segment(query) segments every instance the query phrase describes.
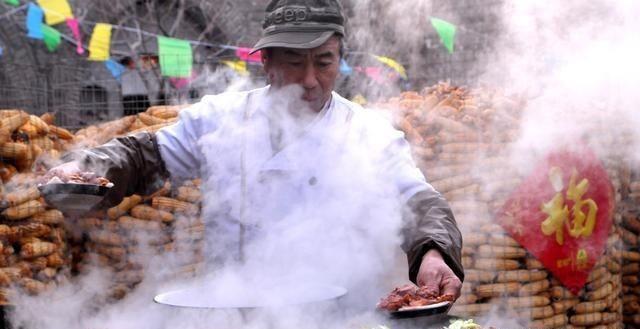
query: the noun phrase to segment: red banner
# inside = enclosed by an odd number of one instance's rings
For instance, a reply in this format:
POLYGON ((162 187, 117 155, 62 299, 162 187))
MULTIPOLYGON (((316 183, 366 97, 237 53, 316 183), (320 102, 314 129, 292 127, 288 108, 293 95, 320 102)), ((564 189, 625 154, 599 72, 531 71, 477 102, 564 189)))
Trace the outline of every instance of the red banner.
POLYGON ((591 270, 603 253, 611 226, 614 203, 613 189, 608 175, 602 164, 592 150, 586 147, 582 147, 577 150, 565 150, 552 153, 534 169, 533 173, 517 188, 498 213, 497 220, 516 240, 544 264, 562 284, 575 294, 584 286, 591 270))

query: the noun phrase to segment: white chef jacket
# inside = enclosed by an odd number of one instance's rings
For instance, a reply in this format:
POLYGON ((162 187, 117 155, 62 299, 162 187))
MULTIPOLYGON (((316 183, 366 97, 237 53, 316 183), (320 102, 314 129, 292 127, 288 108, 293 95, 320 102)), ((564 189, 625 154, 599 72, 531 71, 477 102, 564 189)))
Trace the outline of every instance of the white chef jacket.
POLYGON ((203 177, 205 196, 204 208, 205 218, 215 219, 219 236, 238 236, 239 222, 248 227, 258 227, 292 216, 310 216, 300 210, 300 205, 310 205, 316 209, 325 205, 319 204, 325 199, 334 209, 339 198, 356 199, 371 192, 384 199, 393 194, 401 203, 423 189, 434 191, 412 160, 409 147, 402 132, 394 129, 386 119, 374 111, 365 109, 333 92, 330 102, 318 117, 305 127, 304 132, 291 143, 275 153, 271 143, 268 118, 270 108, 274 103, 269 98, 269 86, 263 88, 242 92, 230 92, 205 97, 198 103, 182 111, 179 122, 156 132, 159 150, 167 170, 174 179, 203 177), (339 195, 349 189, 349 194, 339 195))

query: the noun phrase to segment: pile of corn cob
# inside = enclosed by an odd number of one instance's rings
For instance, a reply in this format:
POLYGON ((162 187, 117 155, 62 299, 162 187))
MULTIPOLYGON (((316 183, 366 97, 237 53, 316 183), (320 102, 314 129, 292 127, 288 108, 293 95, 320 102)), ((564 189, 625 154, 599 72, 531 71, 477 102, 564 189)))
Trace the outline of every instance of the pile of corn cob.
POLYGON ((37 294, 53 287, 58 283, 67 279, 69 258, 62 213, 47 206, 41 197, 36 185, 36 176, 33 172, 39 160, 54 160, 73 144, 73 135, 68 131, 53 124, 54 116, 49 113, 39 116, 31 115, 21 110, 7 109, 0 111, 0 300, 2 304, 8 303, 9 296, 20 289, 30 294, 37 294))
POLYGON ((107 294, 107 301, 114 301, 122 298, 132 289, 144 280, 148 274, 164 280, 178 276, 195 275, 202 266, 203 260, 202 248, 204 233, 204 225, 199 216, 201 196, 199 180, 185 182, 182 186, 175 189, 167 182, 163 188, 148 196, 132 195, 124 198, 120 204, 102 213, 97 213, 79 220, 77 225, 80 230, 73 233, 74 239, 73 248, 75 271, 82 274, 92 270, 106 271, 111 270, 111 285, 107 294))
POLYGON ((488 90, 470 90, 441 83, 420 92, 407 92, 378 106, 391 110, 395 125, 404 132, 411 145, 414 158, 430 183, 447 198, 454 212, 464 239, 463 260, 466 276, 461 297, 450 312, 464 317, 484 315, 497 310, 503 316, 521 319, 522 324, 535 328, 599 327, 597 328, 621 327, 621 283, 620 240, 616 231, 612 230, 609 238, 607 252, 601 259, 589 278, 587 287, 576 296, 571 294, 532 256, 499 225, 495 224, 495 213, 524 179, 523 174, 509 164, 509 152, 519 133, 521 110, 526 106, 523 102, 507 97, 499 92, 488 90))
POLYGON ((20 110, 6 109, 0 111, 0 176, 3 182, 8 182, 11 176, 19 172, 27 172, 32 170, 36 159, 40 156, 57 159, 61 153, 68 149, 73 142, 73 135, 65 129, 54 125, 54 115, 47 113, 41 116, 32 115, 20 110))
POLYGON ((30 294, 37 294, 54 287, 61 282, 65 282, 68 278, 68 265, 70 261, 67 245, 63 214, 59 210, 49 208, 41 197, 35 182, 35 174, 16 174, 6 186, 5 192, 2 196, 1 201, 4 208, 1 212, 0 227, 0 304, 8 303, 9 296, 15 292, 14 288, 20 288, 30 294))
POLYGON ((640 231, 640 179, 638 172, 634 172, 627 190, 628 194, 623 203, 624 211, 622 215, 623 225, 621 229, 621 234, 629 249, 623 252, 623 275, 622 279, 623 283, 623 302, 624 322, 627 327, 632 328, 636 328, 640 327, 640 251, 639 247, 640 231))
POLYGON ((75 136, 78 147, 94 147, 102 144, 117 136, 145 131, 150 132, 154 132, 177 121, 178 117, 179 111, 188 105, 176 105, 174 106, 153 106, 143 112, 136 115, 126 116, 117 120, 87 127, 76 132, 75 136))
MULTIPOLYGON (((175 192, 177 196, 189 201, 189 215, 174 222, 175 218, 183 215, 172 207, 187 206, 165 196, 144 199, 148 205, 134 205, 117 216, 115 208, 100 218, 94 217, 94 224, 102 229, 92 231, 86 244, 68 246, 66 236, 71 235, 76 242, 82 239, 81 227, 67 218, 59 211, 48 207, 36 188, 37 172, 42 173, 36 159, 56 159, 64 152, 72 148, 84 148, 99 145, 114 137, 132 132, 145 131, 152 132, 176 121, 178 112, 184 106, 155 106, 142 113, 78 131, 75 136, 65 129, 53 125, 54 117, 49 113, 39 116, 31 115, 19 110, 0 110, 0 211, 0 303, 6 303, 13 291, 10 287, 21 287, 32 295, 54 286, 56 281, 67 280, 72 257, 69 249, 75 252, 76 259, 89 259, 77 253, 89 250, 93 259, 105 265, 106 257, 112 260, 120 258, 127 262, 110 262, 111 268, 119 272, 125 263, 127 271, 118 274, 115 278, 111 293, 113 297, 121 296, 142 277, 143 261, 135 262, 128 260, 145 259, 142 251, 135 257, 123 257, 135 254, 136 248, 148 253, 151 249, 194 254, 195 260, 176 268, 176 272, 193 274, 200 265, 197 261, 201 255, 201 248, 198 242, 202 240, 203 226, 196 215, 199 210, 199 191, 192 181, 175 192), (137 238, 146 240, 145 230, 151 230, 151 239, 143 242, 155 248, 142 248, 140 243, 134 247, 128 244, 137 238), (118 256, 124 251, 113 243, 122 240, 127 243, 126 255, 118 256), (128 237, 125 241, 122 236, 109 235, 116 227, 128 237), (163 218, 153 217, 159 213, 163 218)), ((131 196, 133 203, 141 203, 142 199, 138 196, 131 196)), ((92 219, 85 219, 85 224, 90 223, 92 219)))

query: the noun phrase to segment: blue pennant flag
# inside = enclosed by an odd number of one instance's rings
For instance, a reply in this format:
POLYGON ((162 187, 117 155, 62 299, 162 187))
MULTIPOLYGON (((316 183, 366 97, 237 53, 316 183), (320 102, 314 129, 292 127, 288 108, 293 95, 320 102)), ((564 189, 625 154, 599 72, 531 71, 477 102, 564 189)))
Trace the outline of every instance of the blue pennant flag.
POLYGON ((107 68, 111 73, 116 80, 119 81, 121 80, 121 75, 127 70, 124 66, 117 62, 111 59, 107 59, 109 60, 105 61, 105 65, 107 68))
POLYGON ((341 73, 345 75, 351 75, 353 71, 353 70, 348 64, 345 59, 341 59, 339 68, 340 72, 341 73))
POLYGON ((43 40, 44 36, 42 28, 44 13, 42 9, 33 3, 28 3, 28 10, 26 20, 26 25, 28 33, 28 37, 43 40))

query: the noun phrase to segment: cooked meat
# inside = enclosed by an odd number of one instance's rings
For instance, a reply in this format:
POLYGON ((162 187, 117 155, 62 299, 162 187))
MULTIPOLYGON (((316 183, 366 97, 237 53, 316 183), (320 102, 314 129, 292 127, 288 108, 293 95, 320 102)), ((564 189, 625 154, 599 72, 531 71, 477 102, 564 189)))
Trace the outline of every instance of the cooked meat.
POLYGON ((390 311, 396 311, 402 307, 413 306, 424 306, 439 303, 445 301, 454 301, 454 296, 450 295, 443 295, 439 296, 429 292, 423 287, 418 288, 418 287, 411 285, 404 285, 404 286, 396 288, 386 297, 380 300, 377 306, 378 308, 390 311))
POLYGON ((109 186, 112 184, 107 178, 99 176, 92 172, 83 172, 71 174, 67 174, 63 172, 59 171, 50 171, 41 178, 41 184, 56 183, 87 184, 105 186, 109 186))

